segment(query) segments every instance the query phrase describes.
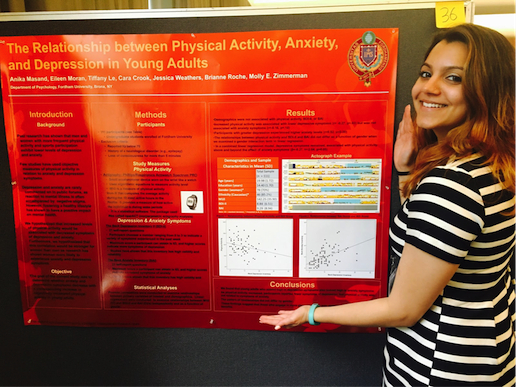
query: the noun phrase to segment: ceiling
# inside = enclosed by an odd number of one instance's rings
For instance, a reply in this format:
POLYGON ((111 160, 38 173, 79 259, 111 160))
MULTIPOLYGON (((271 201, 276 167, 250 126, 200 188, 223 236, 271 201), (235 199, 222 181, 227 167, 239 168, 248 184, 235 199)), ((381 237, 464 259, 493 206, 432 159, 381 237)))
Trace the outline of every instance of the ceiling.
POLYGON ((514 0, 474 0, 475 10, 475 14, 496 14, 515 13, 515 8, 516 8, 514 0))
POLYGON ((511 41, 513 45, 516 45, 516 5, 514 0, 474 0, 475 11, 474 12, 474 23, 497 30, 504 35, 511 41))

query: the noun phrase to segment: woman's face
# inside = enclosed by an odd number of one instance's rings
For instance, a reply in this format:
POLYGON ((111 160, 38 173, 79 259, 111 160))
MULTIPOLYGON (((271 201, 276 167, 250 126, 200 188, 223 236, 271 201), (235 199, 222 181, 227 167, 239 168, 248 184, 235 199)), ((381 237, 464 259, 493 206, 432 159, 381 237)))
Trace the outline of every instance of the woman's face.
POLYGON ((451 42, 441 41, 431 51, 421 69, 420 75, 412 90, 412 95, 414 106, 417 116, 417 126, 426 129, 433 130, 439 140, 443 139, 449 131, 465 121, 468 109, 463 90, 462 81, 467 55, 467 48, 465 44, 460 42, 451 42))

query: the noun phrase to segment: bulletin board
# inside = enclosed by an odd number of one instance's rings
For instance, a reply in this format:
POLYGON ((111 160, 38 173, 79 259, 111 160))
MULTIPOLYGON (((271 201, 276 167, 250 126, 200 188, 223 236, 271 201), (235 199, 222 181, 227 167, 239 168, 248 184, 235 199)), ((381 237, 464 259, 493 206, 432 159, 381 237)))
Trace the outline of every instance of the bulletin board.
MULTIPOLYGON (((388 265, 388 231, 393 193, 392 176, 392 150, 397 96, 409 93, 397 80, 401 37, 397 19, 415 10, 368 11, 289 14, 206 17, 153 18, 151 24, 139 19, 21 22, 14 21, 0 25, 3 110, 10 174, 19 276, 25 325, 271 329, 258 324, 258 316, 315 302, 326 305, 360 301, 385 296, 388 265)), ((322 324, 318 327, 302 326, 298 330, 333 331, 378 331, 322 324)), ((404 37, 407 47, 420 44, 413 34, 404 37)))

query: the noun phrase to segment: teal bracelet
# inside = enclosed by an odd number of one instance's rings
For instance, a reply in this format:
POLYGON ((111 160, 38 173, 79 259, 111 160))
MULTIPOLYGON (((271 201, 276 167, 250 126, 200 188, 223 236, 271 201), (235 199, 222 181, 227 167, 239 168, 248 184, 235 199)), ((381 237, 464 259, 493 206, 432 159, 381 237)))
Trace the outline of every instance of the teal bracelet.
POLYGON ((312 304, 309 310, 308 317, 308 321, 310 325, 319 325, 320 323, 314 321, 314 313, 316 308, 319 307, 319 304, 315 303, 313 304, 312 304))

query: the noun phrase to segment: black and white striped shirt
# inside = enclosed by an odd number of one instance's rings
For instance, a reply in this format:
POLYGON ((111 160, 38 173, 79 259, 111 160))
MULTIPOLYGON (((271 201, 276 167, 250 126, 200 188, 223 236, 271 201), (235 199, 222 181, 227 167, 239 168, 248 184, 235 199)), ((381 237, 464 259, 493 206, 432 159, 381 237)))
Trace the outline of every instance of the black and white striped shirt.
POLYGON ((414 386, 418 385, 435 386, 484 385, 509 386, 515 383, 514 331, 515 317, 514 267, 515 223, 514 214, 508 215, 514 205, 514 195, 503 189, 492 175, 490 166, 481 165, 482 158, 473 156, 434 169, 424 178, 396 216, 390 230, 391 254, 400 258, 404 244, 408 243, 438 258, 460 265, 455 274, 423 318, 411 328, 389 328, 385 350, 384 381, 385 386, 397 385, 414 386))

